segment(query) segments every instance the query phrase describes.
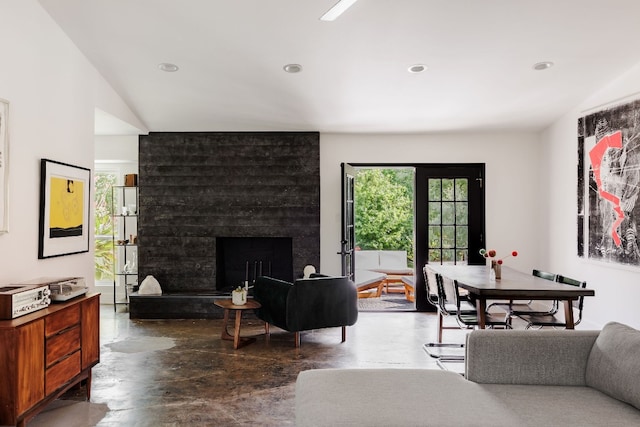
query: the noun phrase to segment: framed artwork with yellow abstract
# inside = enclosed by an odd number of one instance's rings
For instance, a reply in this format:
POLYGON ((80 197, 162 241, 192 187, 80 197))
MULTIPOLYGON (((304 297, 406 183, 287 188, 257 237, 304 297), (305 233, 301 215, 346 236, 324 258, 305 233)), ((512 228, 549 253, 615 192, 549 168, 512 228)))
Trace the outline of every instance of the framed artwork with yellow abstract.
POLYGON ((42 158, 41 163, 40 220, 39 259, 75 254, 89 251, 89 224, 91 173, 89 169, 42 158))

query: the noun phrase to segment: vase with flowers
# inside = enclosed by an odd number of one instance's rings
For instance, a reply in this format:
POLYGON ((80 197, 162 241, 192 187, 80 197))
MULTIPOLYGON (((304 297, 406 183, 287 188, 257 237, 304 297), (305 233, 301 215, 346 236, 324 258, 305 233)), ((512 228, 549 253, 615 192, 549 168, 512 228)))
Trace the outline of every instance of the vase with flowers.
POLYGON ((517 251, 513 251, 508 255, 500 259, 495 259, 497 256, 497 251, 493 249, 487 250, 481 248, 480 254, 487 258, 490 268, 489 272, 492 279, 499 280, 501 279, 501 267, 505 259, 511 256, 515 257, 519 254, 517 251))

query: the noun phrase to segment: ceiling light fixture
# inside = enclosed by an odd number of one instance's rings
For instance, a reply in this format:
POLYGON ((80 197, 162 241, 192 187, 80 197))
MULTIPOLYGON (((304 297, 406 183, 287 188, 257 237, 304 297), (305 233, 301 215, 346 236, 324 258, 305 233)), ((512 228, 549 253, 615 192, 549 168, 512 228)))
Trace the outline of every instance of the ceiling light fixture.
POLYGON ((336 4, 323 15, 320 18, 320 20, 325 21, 333 21, 341 15, 358 0, 339 0, 336 4))
POLYGON ((179 68, 177 65, 170 63, 160 63, 158 66, 159 69, 166 72, 175 72, 179 70, 179 68))
POLYGON ((283 68, 285 72, 290 73, 298 73, 302 71, 302 66, 299 64, 286 64, 283 68))
POLYGON ((423 64, 414 64, 409 67, 408 70, 411 73, 420 73, 424 72, 427 68, 427 66, 423 64))
POLYGON ((533 65, 533 69, 538 70, 538 71, 545 70, 552 67, 554 64, 554 63, 549 61, 545 61, 543 62, 539 62, 533 65))

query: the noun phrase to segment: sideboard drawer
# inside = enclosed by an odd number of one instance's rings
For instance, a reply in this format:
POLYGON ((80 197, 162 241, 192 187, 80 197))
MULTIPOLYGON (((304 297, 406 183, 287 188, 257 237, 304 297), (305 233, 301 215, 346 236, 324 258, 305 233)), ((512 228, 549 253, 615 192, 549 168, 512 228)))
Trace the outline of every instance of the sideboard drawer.
POLYGON ((52 336, 46 339, 46 368, 56 363, 59 359, 80 349, 81 345, 80 332, 80 326, 76 325, 70 329, 68 329, 61 333, 52 336))
POLYGON ((66 328, 80 323, 80 306, 76 304, 58 312, 52 314, 45 319, 45 335, 48 337, 57 333, 66 328))
POLYGON ((79 350, 46 370, 45 381, 45 394, 50 394, 66 383, 72 380, 75 376, 79 374, 81 369, 81 353, 79 350))

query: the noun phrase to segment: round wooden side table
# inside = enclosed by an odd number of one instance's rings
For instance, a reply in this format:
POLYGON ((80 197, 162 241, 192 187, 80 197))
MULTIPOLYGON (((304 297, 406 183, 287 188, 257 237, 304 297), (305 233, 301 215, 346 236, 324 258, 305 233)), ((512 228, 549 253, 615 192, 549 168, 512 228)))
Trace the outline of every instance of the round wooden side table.
POLYGON ((234 305, 231 299, 222 299, 214 301, 215 305, 224 309, 224 317, 221 335, 221 340, 232 340, 233 342, 234 349, 238 349, 240 347, 251 343, 255 341, 255 338, 251 337, 240 337, 240 329, 242 312, 245 310, 250 310, 260 308, 262 304, 252 299, 248 299, 244 305, 234 305), (228 333, 228 327, 229 315, 231 310, 235 310, 235 319, 234 336, 228 333))

